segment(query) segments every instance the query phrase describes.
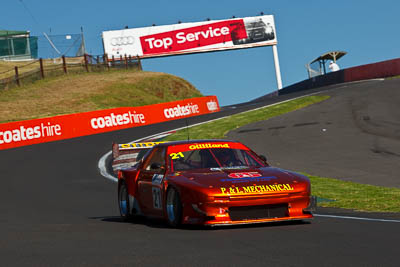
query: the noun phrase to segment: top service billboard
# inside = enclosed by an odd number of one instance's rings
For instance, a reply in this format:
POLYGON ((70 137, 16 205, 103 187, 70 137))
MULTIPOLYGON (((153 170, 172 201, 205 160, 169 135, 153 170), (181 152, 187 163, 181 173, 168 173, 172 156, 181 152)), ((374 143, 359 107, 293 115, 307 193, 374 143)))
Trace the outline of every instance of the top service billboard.
POLYGON ((233 49, 247 48, 259 46, 267 46, 277 44, 276 33, 273 15, 264 15, 264 16, 237 18, 225 20, 213 20, 209 21, 158 26, 110 31, 106 31, 102 33, 104 49, 109 58, 113 57, 128 56, 151 57, 166 56, 180 54, 194 53, 233 49))

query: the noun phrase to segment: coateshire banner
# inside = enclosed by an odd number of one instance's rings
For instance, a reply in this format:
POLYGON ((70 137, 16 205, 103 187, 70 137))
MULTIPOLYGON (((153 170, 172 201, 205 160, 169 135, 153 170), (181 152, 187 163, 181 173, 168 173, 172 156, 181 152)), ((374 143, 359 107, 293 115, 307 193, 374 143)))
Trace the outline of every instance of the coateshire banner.
POLYGON ((0 150, 9 148, 53 141, 117 130, 157 123, 215 112, 220 110, 219 104, 216 96, 202 97, 138 107, 127 107, 64 115, 46 118, 6 123, 0 124, 0 150))
POLYGON ((264 15, 264 16, 237 18, 225 20, 213 20, 201 22, 187 23, 118 30, 112 31, 106 31, 102 33, 104 47, 104 51, 110 58, 124 56, 154 57, 180 54, 206 52, 231 49, 249 48, 259 46, 267 46, 277 44, 276 33, 273 15, 264 15))

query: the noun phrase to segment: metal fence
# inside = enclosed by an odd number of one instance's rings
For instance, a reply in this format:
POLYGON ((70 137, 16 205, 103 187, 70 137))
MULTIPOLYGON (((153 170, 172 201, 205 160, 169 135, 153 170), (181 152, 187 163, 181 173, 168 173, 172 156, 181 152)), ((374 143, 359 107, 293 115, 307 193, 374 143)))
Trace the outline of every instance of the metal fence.
POLYGON ((81 34, 73 34, 53 35, 49 35, 37 36, 37 58, 55 58, 64 56, 68 57, 72 57, 83 56, 85 53, 85 45, 83 33, 81 34))
POLYGON ((0 59, 13 60, 17 60, 47 58, 56 58, 64 56, 71 57, 83 56, 85 53, 85 45, 83 33, 81 34, 46 35, 46 34, 39 36, 29 36, 13 35, 0 37, 0 59))
POLYGON ((35 81, 55 76, 66 75, 70 73, 95 72, 108 71, 112 69, 123 69, 142 70, 141 60, 139 58, 128 56, 123 56, 116 58, 108 59, 106 55, 96 56, 84 54, 86 55, 79 57, 67 57, 63 56, 59 58, 51 59, 43 59, 35 60, 23 65, 18 65, 5 71, 0 73, 0 77, 5 77, 0 80, 0 89, 6 89, 31 83, 35 81))

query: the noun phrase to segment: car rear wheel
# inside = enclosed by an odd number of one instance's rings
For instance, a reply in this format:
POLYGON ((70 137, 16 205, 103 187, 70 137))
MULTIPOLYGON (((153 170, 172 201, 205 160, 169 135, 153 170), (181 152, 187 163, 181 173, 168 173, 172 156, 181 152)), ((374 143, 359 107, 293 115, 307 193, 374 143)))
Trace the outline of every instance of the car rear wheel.
POLYGON ((176 190, 176 189, 172 187, 168 189, 167 194, 166 205, 167 219, 170 226, 175 227, 179 226, 181 222, 182 214, 182 205, 179 194, 176 190))
POLYGON ((128 221, 132 219, 131 206, 130 208, 129 197, 127 187, 125 182, 121 182, 118 192, 118 201, 119 205, 120 215, 123 220, 124 221, 128 221))

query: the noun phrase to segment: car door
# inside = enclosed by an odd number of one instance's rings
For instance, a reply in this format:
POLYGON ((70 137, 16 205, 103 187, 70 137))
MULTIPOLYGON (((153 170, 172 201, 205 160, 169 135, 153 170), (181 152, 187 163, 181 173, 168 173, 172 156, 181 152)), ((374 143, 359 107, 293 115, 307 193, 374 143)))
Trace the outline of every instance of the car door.
POLYGON ((149 157, 144 163, 138 177, 139 200, 141 204, 143 212, 151 215, 162 216, 163 206, 164 206, 163 199, 164 199, 163 192, 163 182, 165 174, 165 153, 166 149, 163 147, 159 148, 155 148, 152 152, 149 157))

